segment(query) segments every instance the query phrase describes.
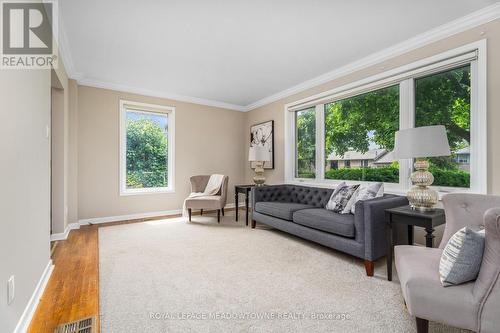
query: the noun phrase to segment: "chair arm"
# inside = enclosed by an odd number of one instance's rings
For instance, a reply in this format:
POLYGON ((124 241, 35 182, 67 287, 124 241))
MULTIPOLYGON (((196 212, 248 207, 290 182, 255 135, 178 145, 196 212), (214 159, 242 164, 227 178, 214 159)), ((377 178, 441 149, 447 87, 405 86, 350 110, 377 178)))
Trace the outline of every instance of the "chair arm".
POLYGON ((408 205, 408 201, 406 197, 400 196, 384 196, 384 197, 358 202, 356 205, 355 222, 355 226, 360 233, 359 237, 364 237, 365 257, 366 260, 374 261, 381 257, 385 256, 387 251, 387 241, 386 232, 387 224, 385 214, 386 209, 408 205))
POLYGON ((473 293, 474 298, 479 302, 479 309, 478 313, 479 323, 478 331, 487 333, 490 332, 497 332, 500 325, 500 318, 498 315, 498 310, 500 307, 500 206, 486 211, 484 215, 484 222, 486 235, 484 252, 480 270, 478 277, 474 284, 473 293))

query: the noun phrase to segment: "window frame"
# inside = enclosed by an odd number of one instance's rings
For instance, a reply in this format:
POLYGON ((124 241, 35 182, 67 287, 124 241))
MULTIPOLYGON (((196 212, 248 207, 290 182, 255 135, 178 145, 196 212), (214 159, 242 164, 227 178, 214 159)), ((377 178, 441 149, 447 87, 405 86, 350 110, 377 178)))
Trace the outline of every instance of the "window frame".
POLYGON ((119 171, 119 196, 143 195, 152 194, 175 193, 175 107, 151 104, 124 100, 120 100, 119 103, 120 142, 119 171), (167 137, 168 137, 167 158, 167 169, 168 171, 167 180, 168 187, 139 188, 131 189, 127 189, 126 184, 126 152, 127 144, 126 140, 127 134, 127 117, 126 115, 128 111, 145 113, 149 114, 153 113, 166 115, 168 120, 167 137))
MULTIPOLYGON (((471 118, 470 130, 471 134, 470 151, 470 188, 464 188, 433 186, 440 194, 455 192, 487 193, 487 131, 486 53, 487 41, 483 39, 409 64, 380 73, 352 83, 289 103, 284 106, 285 135, 285 179, 286 183, 306 184, 316 186, 335 186, 344 180, 332 180, 324 178, 325 160, 324 133, 325 129, 324 116, 324 105, 328 103, 399 84, 400 111, 399 116, 400 129, 413 128, 415 121, 415 79, 470 64, 471 76, 471 96, 470 107, 471 118), (316 106, 316 179, 304 179, 295 177, 295 156, 291 152, 296 139, 294 135, 295 125, 293 113, 308 108, 316 106)), ((400 159, 399 183, 383 183, 387 193, 405 194, 412 185, 409 177, 412 171, 413 163, 411 159, 400 159)), ((365 181, 344 181, 349 184, 360 183, 372 183, 365 181)))

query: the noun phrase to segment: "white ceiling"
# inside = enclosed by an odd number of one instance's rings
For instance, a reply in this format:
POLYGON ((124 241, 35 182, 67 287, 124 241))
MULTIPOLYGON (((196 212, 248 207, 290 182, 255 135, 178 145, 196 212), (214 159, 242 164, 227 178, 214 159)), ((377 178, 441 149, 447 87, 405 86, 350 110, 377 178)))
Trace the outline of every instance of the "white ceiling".
POLYGON ((195 0, 191 1, 129 0, 61 0, 60 4, 67 50, 71 55, 73 76, 80 76, 83 82, 92 82, 96 85, 120 87, 139 92, 159 92, 173 96, 194 97, 203 100, 223 102, 236 106, 245 106, 336 69, 499 1, 489 0, 349 0, 314 0, 292 1, 195 0))

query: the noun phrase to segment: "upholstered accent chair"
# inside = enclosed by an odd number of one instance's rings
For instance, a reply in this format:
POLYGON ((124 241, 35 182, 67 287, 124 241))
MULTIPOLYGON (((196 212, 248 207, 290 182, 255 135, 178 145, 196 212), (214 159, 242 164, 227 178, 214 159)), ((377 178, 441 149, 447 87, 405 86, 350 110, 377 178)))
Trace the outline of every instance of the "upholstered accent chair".
MULTIPOLYGON (((228 180, 228 176, 224 176, 221 187, 220 191, 216 195, 210 196, 202 196, 190 198, 186 199, 185 205, 188 212, 189 217, 189 221, 191 221, 192 213, 192 209, 200 210, 200 214, 203 215, 203 210, 213 210, 217 211, 217 219, 220 224, 220 219, 221 211, 224 217, 224 208, 226 204, 227 198, 228 180)), ((190 177, 191 187, 191 192, 204 192, 210 178, 210 175, 199 175, 190 177)))
POLYGON ((418 333, 428 332, 428 324, 430 320, 448 325, 478 332, 490 333, 499 332, 500 326, 500 219, 500 196, 472 194, 457 194, 444 195, 443 203, 447 220, 443 237, 439 248, 430 248, 415 246, 401 245, 395 247, 395 263, 403 294, 408 310, 416 319, 418 333), (440 282, 438 273, 441 254, 449 239, 457 231, 466 226, 484 226, 486 230, 486 243, 481 268, 477 280, 455 286, 443 287, 440 282))

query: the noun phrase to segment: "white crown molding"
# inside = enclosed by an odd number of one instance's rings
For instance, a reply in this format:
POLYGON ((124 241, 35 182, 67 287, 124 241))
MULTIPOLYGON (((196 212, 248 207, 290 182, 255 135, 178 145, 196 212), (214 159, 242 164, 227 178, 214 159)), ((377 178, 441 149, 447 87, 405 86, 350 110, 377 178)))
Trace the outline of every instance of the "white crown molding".
POLYGON ((68 40, 65 31, 66 31, 63 20, 62 15, 60 15, 59 20, 59 55, 64 65, 67 75, 69 78, 77 80, 82 77, 82 74, 76 71, 71 53, 68 40))
POLYGON ((190 103, 238 111, 242 112, 247 111, 246 107, 239 105, 218 101, 182 95, 160 91, 146 89, 120 84, 86 78, 83 78, 77 79, 78 85, 80 85, 113 90, 154 97, 169 99, 177 101, 190 103))
POLYGON ((257 108, 317 86, 366 68, 380 63, 435 42, 500 18, 500 3, 496 3, 458 19, 454 20, 395 45, 339 68, 306 81, 287 89, 259 100, 246 106, 246 111, 250 111, 257 108))
POLYGON ((31 297, 26 306, 13 332, 16 333, 22 333, 27 332, 29 326, 36 310, 39 302, 42 296, 53 270, 54 266, 51 259, 49 261, 44 270, 39 281, 38 282, 31 297))
POLYGON ((500 3, 496 3, 418 35, 403 42, 375 53, 334 70, 311 79, 277 93, 266 97, 245 106, 195 97, 160 91, 150 90, 132 86, 89 78, 78 72, 74 65, 62 18, 60 20, 59 38, 60 42, 60 55, 66 68, 67 73, 70 78, 74 79, 81 85, 114 90, 149 96, 169 99, 196 104, 216 107, 238 111, 246 112, 298 93, 352 73, 377 64, 456 34, 500 18, 500 3))

